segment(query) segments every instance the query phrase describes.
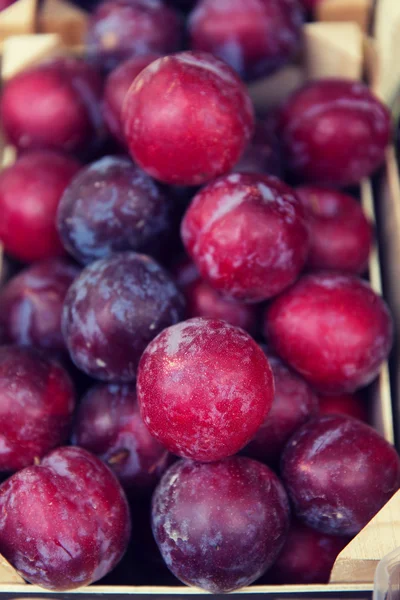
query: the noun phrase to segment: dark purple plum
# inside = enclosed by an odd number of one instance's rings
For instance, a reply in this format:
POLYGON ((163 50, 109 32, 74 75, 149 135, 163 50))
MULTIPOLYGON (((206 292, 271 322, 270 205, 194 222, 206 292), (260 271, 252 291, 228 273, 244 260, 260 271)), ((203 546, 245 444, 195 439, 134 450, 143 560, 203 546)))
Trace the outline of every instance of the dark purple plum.
POLYGON ((184 583, 202 588, 213 593, 229 592, 250 584, 258 578, 272 565, 284 543, 289 523, 289 504, 283 487, 276 475, 266 466, 247 458, 235 456, 219 462, 204 464, 183 460, 173 465, 164 475, 153 496, 152 515, 153 534, 168 568, 184 583))
POLYGON ((384 505, 399 488, 400 482, 400 459, 395 449, 371 427, 353 418, 341 415, 326 415, 311 420, 300 428, 289 441, 282 456, 281 469, 284 482, 293 503, 296 514, 301 521, 323 533, 338 535, 354 535, 360 531, 384 505))
POLYGON ((278 465, 283 450, 288 440, 295 431, 312 417, 318 414, 318 399, 309 385, 304 379, 286 366, 281 360, 267 353, 268 359, 274 375, 275 389, 274 398, 271 409, 263 423, 253 439, 242 452, 250 457, 266 463, 274 467, 278 465))
POLYGON ((128 382, 135 380, 138 363, 142 353, 150 341, 165 328, 180 321, 184 311, 184 303, 183 298, 170 277, 151 257, 131 252, 125 252, 95 262, 85 268, 69 289, 64 306, 62 321, 63 332, 70 355, 75 365, 93 378, 113 382, 128 382))
POLYGON ((96 581, 112 570, 122 557, 127 547, 131 529, 128 503, 120 484, 112 473, 98 458, 81 448, 61 447, 48 454, 39 464, 25 468, 14 475, 0 486, 0 552, 28 582, 57 591, 76 588, 96 581))
POLYGON ((170 223, 170 213, 167 199, 153 180, 127 158, 114 156, 107 156, 93 163, 80 171, 64 192, 58 208, 57 221, 59 234, 67 251, 79 261, 84 264, 109 256, 114 251, 134 250, 152 254, 152 250, 159 250, 162 238, 166 238, 170 223))
POLYGON ((74 265, 66 260, 60 258, 35 263, 14 276, 0 291, 0 327, 7 342, 18 345, 31 346, 63 352, 67 349, 61 332, 61 317, 64 300, 67 292, 74 279, 79 273, 79 269, 74 265))
POLYGON ((42 353, 31 348, 21 348, 14 346, 2 346, 0 350, 0 471, 13 472, 34 463, 52 449, 65 442, 69 435, 75 403, 75 394, 71 380, 67 373, 58 363, 42 353))
POLYGON ((167 450, 152 437, 141 417, 139 407, 137 402, 135 385, 99 384, 89 390, 81 402, 77 414, 72 439, 73 443, 86 449, 99 456, 114 472, 129 495, 141 495, 152 490, 169 464, 171 456, 167 450))
POLYGON ((273 130, 271 118, 264 121, 260 120, 256 122, 253 137, 246 149, 240 160, 233 170, 233 172, 250 173, 259 173, 281 177, 283 172, 281 152, 278 139, 273 130))

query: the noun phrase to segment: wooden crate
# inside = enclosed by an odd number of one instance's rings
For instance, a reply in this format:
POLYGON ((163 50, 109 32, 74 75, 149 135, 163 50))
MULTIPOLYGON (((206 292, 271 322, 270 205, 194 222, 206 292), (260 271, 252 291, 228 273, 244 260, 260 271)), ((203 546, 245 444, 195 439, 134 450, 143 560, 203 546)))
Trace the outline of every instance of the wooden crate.
MULTIPOLYGON (((376 45, 365 33, 366 9, 369 17, 373 2, 354 0, 354 7, 361 11, 359 23, 334 21, 329 16, 333 0, 323 0, 326 12, 322 15, 323 21, 306 25, 304 29, 305 45, 305 54, 302 66, 291 66, 264 81, 251 85, 250 92, 258 109, 266 110, 284 98, 304 80, 326 76, 341 76, 357 79, 367 73, 373 87, 377 92, 380 66, 376 45)), ((336 562, 328 585, 254 586, 236 592, 243 597, 264 594, 274 596, 307 594, 317 598, 369 597, 374 587, 374 572, 380 560, 400 546, 400 526, 397 522, 400 514, 400 491, 388 503, 340 554, 336 562)), ((50 55, 68 51, 64 40, 59 33, 48 31, 44 34, 8 39, 4 46, 3 67, 3 79, 25 67, 43 58, 43 48, 48 44, 45 54, 50 55)), ((71 600, 80 594, 89 600, 96 598, 117 598, 126 599, 131 595, 178 596, 194 596, 207 594, 201 590, 182 586, 176 587, 138 586, 101 586, 96 585, 57 595, 64 600, 71 600)), ((372 421, 377 430, 392 444, 394 437, 390 382, 388 365, 384 364, 379 378, 371 388, 372 421)), ((40 600, 50 597, 55 593, 25 583, 8 563, 0 557, 0 598, 40 600)), ((370 259, 369 274, 371 285, 377 293, 382 293, 382 279, 380 255, 377 246, 370 259)), ((360 186, 360 198, 366 212, 375 222, 375 208, 374 188, 369 180, 364 180, 360 186)), ((13 149, 2 145, 0 159, 3 166, 12 163, 16 155, 13 149)), ((353 0, 346 0, 347 11, 353 0)), ((400 185, 397 179, 399 195, 400 185)))

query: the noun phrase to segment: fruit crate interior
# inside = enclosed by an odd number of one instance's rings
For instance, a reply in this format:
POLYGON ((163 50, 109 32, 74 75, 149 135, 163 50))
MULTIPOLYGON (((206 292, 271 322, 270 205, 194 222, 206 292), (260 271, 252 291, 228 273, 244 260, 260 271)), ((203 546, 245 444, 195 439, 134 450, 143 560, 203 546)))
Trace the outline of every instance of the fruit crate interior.
MULTIPOLYGON (((303 65, 286 67, 279 74, 252 86, 251 91, 255 104, 265 108, 274 103, 281 97, 286 97, 305 77, 342 76, 358 79, 366 73, 372 86, 376 87, 378 58, 374 44, 365 35, 372 3, 367 0, 359 2, 332 2, 328 0, 320 16, 325 22, 313 23, 305 26, 305 55, 303 65), (357 15, 359 25, 349 21, 357 15)), ((236 593, 249 598, 255 594, 286 595, 295 597, 300 593, 316 598, 327 595, 331 597, 368 597, 373 589, 373 574, 378 561, 400 544, 400 532, 394 527, 400 507, 400 496, 398 492, 371 522, 345 549, 337 558, 329 585, 261 586, 253 585, 236 593)), ((31 0, 18 0, 2 35, 2 25, 0 17, 0 40, 3 39, 3 53, 2 76, 4 81, 25 67, 48 57, 69 52, 80 53, 79 37, 68 38, 63 32, 63 24, 57 20, 57 25, 49 18, 39 34, 32 34, 32 18, 37 5, 31 0), (8 23, 19 20, 23 12, 25 21, 25 29, 16 30, 8 23)), ((20 598, 61 598, 68 600, 80 595, 87 598, 128 598, 131 594, 162 597, 182 595, 197 596, 207 592, 182 586, 173 587, 148 584, 144 586, 97 585, 57 594, 33 585, 27 585, 4 559, 0 559, 0 597, 16 600, 20 598)), ((386 232, 391 229, 388 242, 390 263, 384 274, 390 274, 390 280, 385 280, 397 323, 396 307, 400 307, 400 293, 397 289, 398 271, 394 253, 400 251, 397 233, 400 226, 400 187, 393 149, 389 149, 387 163, 387 180, 379 215, 386 232)), ((370 387, 371 405, 371 422, 386 439, 393 443, 394 433, 389 368, 386 362, 377 381, 370 387)), ((371 180, 363 180, 360 185, 359 194, 365 212, 375 224, 375 207, 378 203, 371 180)), ((382 272, 378 244, 369 261, 369 279, 374 291, 382 293, 382 272)), ((14 149, 2 143, 0 156, 3 167, 15 161, 14 149)), ((81 11, 71 12, 65 4, 66 18, 77 19, 83 32, 85 16, 81 11)), ((45 4, 51 17, 59 5, 58 0, 51 0, 45 4)), ((387 99, 387 93, 380 94, 387 99)), ((385 238, 385 257, 387 251, 385 238)))

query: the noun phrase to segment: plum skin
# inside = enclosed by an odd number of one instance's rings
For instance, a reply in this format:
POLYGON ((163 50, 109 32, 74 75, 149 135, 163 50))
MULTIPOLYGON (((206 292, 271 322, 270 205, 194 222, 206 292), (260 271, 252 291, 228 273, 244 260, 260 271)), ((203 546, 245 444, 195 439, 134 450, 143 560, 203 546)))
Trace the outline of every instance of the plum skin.
POLYGON ((136 390, 135 385, 98 384, 90 389, 81 401, 77 411, 72 437, 73 444, 84 448, 99 456, 115 473, 127 493, 131 496, 140 496, 148 494, 155 486, 163 473, 169 465, 171 457, 167 450, 151 436, 141 417, 136 397, 136 390))
POLYGON ((113 70, 110 73, 106 79, 104 88, 102 109, 104 120, 110 132, 116 140, 125 146, 125 139, 123 131, 122 114, 122 110, 125 97, 131 85, 138 74, 153 61, 160 57, 160 54, 151 53, 130 58, 120 64, 113 70))
POLYGON ((167 198, 153 180, 127 158, 116 156, 105 156, 80 170, 65 189, 57 209, 57 229, 66 250, 80 263, 87 264, 97 259, 108 257, 113 253, 130 250, 152 254, 157 254, 166 238, 171 222, 171 212, 167 198))
POLYGON ((303 275, 293 286, 271 302, 265 314, 264 332, 273 350, 295 370, 299 373, 318 391, 324 394, 352 393, 358 389, 371 383, 378 374, 382 364, 387 357, 392 346, 393 328, 392 320, 388 307, 382 298, 374 292, 366 282, 353 275, 340 274, 326 271, 303 275))
POLYGON ((235 173, 218 179, 201 189, 189 205, 181 225, 181 236, 186 249, 197 266, 202 277, 221 293, 244 302, 260 302, 278 294, 295 281, 305 264, 309 248, 309 236, 308 225, 303 207, 292 189, 276 178, 258 174, 239 174, 235 173))
POLYGON ((233 591, 253 582, 272 564, 284 542, 288 528, 289 506, 285 491, 277 476, 266 466, 247 458, 235 456, 219 462, 203 464, 182 460, 173 465, 162 478, 153 496, 152 509, 152 528, 157 543, 167 565, 174 574, 186 584, 197 586, 214 593, 233 591))
POLYGON ((4 482, 0 487, 0 552, 27 581, 45 588, 60 591, 72 589, 89 584, 101 578, 114 568, 126 550, 131 530, 129 507, 122 489, 114 475, 98 458, 81 448, 61 447, 44 457, 40 464, 23 469, 4 482))
POLYGON ((142 352, 159 331, 180 320, 184 311, 184 300, 166 271, 148 256, 131 252, 125 252, 93 262, 84 269, 69 289, 64 304, 62 319, 62 331, 71 357, 76 366, 89 375, 99 380, 122 383, 135 380, 138 363, 142 352))
POLYGON ((75 406, 75 393, 71 379, 62 366, 42 352, 29 347, 4 346, 0 347, 0 400, 1 404, 0 423, 0 472, 14 472, 31 464, 42 457, 53 448, 65 442, 69 435, 75 406))
POLYGON ((253 0, 250 4, 249 0, 231 0, 228 4, 215 0, 199 0, 189 17, 189 31, 192 49, 212 53, 228 63, 245 79, 254 79, 270 73, 283 66, 301 47, 303 16, 302 6, 298 0, 253 0))
POLYGON ((281 460, 281 471, 284 483, 294 506, 295 513, 301 521, 321 532, 336 535, 356 535, 384 505, 398 489, 400 484, 400 459, 395 449, 371 427, 358 420, 341 415, 324 415, 310 421, 301 427, 288 442, 281 460))
POLYGON ((263 352, 250 336, 242 330, 217 319, 194 318, 168 328, 162 332, 148 345, 140 361, 137 380, 137 393, 143 420, 153 436, 174 454, 204 462, 219 460, 236 453, 250 441, 263 421, 271 406, 273 395, 273 377, 268 361, 263 352))
POLYGON ((64 354, 66 350, 64 339, 61 332, 61 317, 64 300, 70 286, 79 273, 79 268, 72 263, 62 258, 57 258, 35 263, 20 272, 9 280, 0 290, 0 327, 3 331, 6 342, 21 345, 30 345, 45 349, 50 349, 64 354))
POLYGON ((217 176, 231 171, 240 158, 253 133, 254 115, 252 103, 244 85, 236 74, 226 63, 209 54, 204 53, 183 52, 158 59, 143 70, 136 78, 125 97, 122 117, 127 145, 133 160, 151 176, 165 183, 175 185, 201 185, 217 176))
POLYGON ((266 353, 272 370, 275 384, 275 393, 271 408, 264 421, 252 440, 241 452, 245 455, 265 463, 274 468, 278 466, 281 455, 286 444, 295 431, 307 421, 318 414, 319 410, 317 397, 307 382, 289 368, 275 356, 266 353))
POLYGON ((340 414, 355 418, 368 424, 368 408, 367 399, 361 396, 361 394, 339 394, 341 395, 327 396, 319 395, 319 410, 320 414, 340 414))
POLYGON ((361 274, 365 272, 367 268, 373 240, 373 226, 364 214, 359 202, 355 198, 332 189, 313 186, 303 186, 296 189, 297 194, 307 211, 310 223, 310 251, 307 266, 311 270, 326 269, 361 274))
POLYGON ((390 139, 390 113, 383 103, 378 100, 363 83, 342 79, 321 79, 307 84, 293 93, 281 109, 278 129, 287 166, 290 173, 301 181, 338 187, 342 187, 357 184, 365 177, 370 176, 384 161, 385 151, 390 139))
POLYGON ((62 194, 72 178, 79 170, 80 164, 73 159, 60 153, 40 150, 24 154, 12 165, 4 169, 0 174, 0 209, 2 216, 0 223, 0 238, 3 243, 5 251, 22 262, 29 262, 66 255, 55 226, 55 216, 62 194))

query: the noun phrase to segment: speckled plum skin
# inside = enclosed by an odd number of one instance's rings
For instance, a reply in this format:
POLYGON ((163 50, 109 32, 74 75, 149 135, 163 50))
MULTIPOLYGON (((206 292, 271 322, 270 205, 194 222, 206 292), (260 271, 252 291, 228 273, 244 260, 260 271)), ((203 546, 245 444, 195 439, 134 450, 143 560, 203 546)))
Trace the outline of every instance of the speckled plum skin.
POLYGON ((35 460, 42 457, 53 448, 65 442, 69 434, 75 402, 75 396, 72 383, 67 373, 59 364, 40 352, 30 348, 20 348, 12 346, 1 346, 0 351, 0 471, 12 472, 32 464, 35 460))
POLYGON ((75 265, 64 259, 58 258, 35 263, 12 277, 0 291, 0 328, 4 333, 5 340, 10 343, 22 346, 32 346, 64 353, 66 349, 61 330, 61 317, 63 305, 67 291, 75 278, 79 274, 79 270, 75 265))
POLYGON ((128 382, 134 380, 140 356, 150 341, 163 329, 179 321, 184 313, 184 302, 182 296, 167 273, 150 257, 127 251, 95 262, 85 268, 69 289, 64 305, 62 321, 63 334, 72 360, 81 370, 97 379, 113 382, 128 382))
POLYGON ((295 189, 307 212, 310 224, 311 245, 307 265, 310 270, 322 269, 335 270, 358 274, 362 274, 366 271, 373 240, 373 229, 371 223, 364 214, 359 202, 351 196, 331 189, 314 186, 305 186, 295 189))
POLYGON ((0 486, 0 552, 28 582, 50 589, 61 591, 87 585, 101 578, 114 568, 125 552, 131 530, 129 508, 122 489, 114 475, 98 458, 81 448, 61 447, 48 454, 39 465, 28 467, 14 475, 0 486))
POLYGON ((192 49, 212 53, 231 65, 243 78, 254 79, 270 73, 281 67, 290 60, 301 47, 301 31, 304 16, 300 0, 199 0, 189 18, 189 31, 192 49))
POLYGON ((277 295, 296 280, 306 261, 309 245, 308 225, 302 205, 292 189, 276 178, 253 174, 233 174, 214 181, 200 191, 192 201, 182 221, 181 234, 186 250, 191 256, 203 277, 219 292, 242 301, 259 302, 277 295))
POLYGON ((96 70, 82 60, 74 58, 57 58, 19 73, 10 79, 4 87, 1 100, 1 113, 2 125, 8 141, 21 150, 40 149, 44 148, 74 153, 78 152, 82 153, 94 144, 97 138, 105 134, 101 114, 100 105, 103 85, 102 79, 96 70))
POLYGON ((67 185, 80 168, 80 164, 71 158, 55 152, 47 151, 32 151, 22 156, 12 165, 4 169, 0 174, 0 238, 7 253, 24 262, 31 262, 66 254, 64 250, 55 227, 55 216, 60 199, 67 185))
POLYGON ((304 276, 280 296, 272 301, 265 314, 265 336, 278 355, 297 371, 319 392, 329 394, 351 393, 369 384, 378 374, 382 364, 389 354, 392 344, 393 328, 391 316, 384 300, 373 291, 368 283, 355 276, 335 273, 323 272, 304 276))
POLYGON ((390 112, 371 92, 363 83, 339 79, 322 79, 307 84, 295 92, 286 103, 280 114, 279 129, 286 163, 291 174, 299 179, 307 182, 331 185, 335 187, 346 186, 359 183, 362 178, 370 175, 383 163, 385 150, 390 138, 390 112))
POLYGON ((339 414, 344 415, 358 419, 361 421, 368 423, 368 418, 367 401, 359 394, 340 394, 342 395, 328 396, 319 395, 319 410, 320 414, 339 414))
POLYGON ((305 584, 325 584, 329 582, 330 574, 337 557, 351 539, 346 537, 329 535, 319 532, 295 520, 291 525, 283 548, 273 566, 263 579, 261 583, 282 585, 305 584))
POLYGON ((226 63, 206 53, 183 52, 159 59, 144 69, 134 81, 125 98, 122 117, 124 124, 124 132, 129 150, 135 162, 153 177, 168 184, 185 185, 201 185, 213 178, 231 171, 240 158, 253 133, 254 117, 252 103, 244 85, 236 74, 226 63))
POLYGON ((250 584, 263 574, 274 561, 284 543, 289 523, 289 504, 283 487, 276 475, 266 466, 247 458, 236 456, 216 463, 201 464, 186 460, 180 461, 171 467, 163 477, 153 497, 152 512, 153 533, 167 566, 184 583, 202 588, 213 593, 222 593, 232 591, 250 584))
POLYGON ((181 42, 181 22, 176 12, 164 4, 163 0, 105 0, 96 7, 89 22, 86 43, 88 55, 108 70, 113 69, 118 63, 129 58, 150 53, 167 54, 178 50, 181 42))
POLYGON ((272 372, 267 359, 261 349, 247 333, 218 319, 194 318, 168 328, 149 344, 142 356, 138 370, 137 391, 143 419, 152 435, 174 454, 204 462, 219 460, 234 454, 248 443, 262 423, 272 404, 274 389, 272 372))
POLYGON ((262 425, 250 443, 244 448, 243 453, 250 457, 266 463, 274 468, 279 465, 279 461, 284 448, 292 434, 311 418, 318 414, 318 398, 306 381, 287 367, 277 358, 267 353, 267 355, 273 374, 275 386, 275 393, 271 409, 262 425))
POLYGON ((234 168, 232 172, 249 173, 261 173, 281 177, 283 172, 282 158, 279 141, 273 131, 271 120, 259 121, 256 122, 253 136, 244 153, 239 161, 234 168))
POLYGON ((130 87, 134 80, 141 71, 155 60, 161 56, 158 54, 152 53, 133 57, 124 61, 113 70, 106 79, 104 89, 102 109, 105 122, 110 132, 118 142, 125 146, 125 139, 123 131, 122 116, 122 110, 125 97, 130 87))
POLYGON ((293 503, 296 515, 308 525, 324 533, 339 535, 355 535, 366 525, 399 488, 400 482, 400 461, 395 449, 371 427, 355 419, 341 415, 324 415, 305 424, 289 441, 282 456, 281 471, 286 488, 293 503))
POLYGON ((153 180, 127 158, 115 156, 106 156, 82 169, 72 180, 62 196, 57 213, 57 225, 59 234, 65 248, 75 259, 84 264, 90 263, 97 259, 108 257, 114 252, 133 250, 152 254, 160 249, 162 239, 166 237, 170 224, 171 218, 168 200, 153 180))
POLYGON ((99 456, 114 472, 129 495, 134 496, 146 494, 152 490, 169 464, 171 457, 167 450, 152 437, 142 419, 136 397, 135 385, 98 384, 89 390, 80 403, 76 416, 72 439, 74 444, 84 448, 99 456))

